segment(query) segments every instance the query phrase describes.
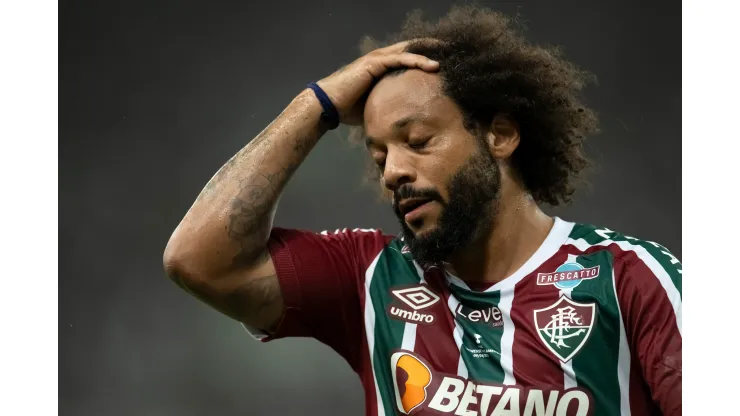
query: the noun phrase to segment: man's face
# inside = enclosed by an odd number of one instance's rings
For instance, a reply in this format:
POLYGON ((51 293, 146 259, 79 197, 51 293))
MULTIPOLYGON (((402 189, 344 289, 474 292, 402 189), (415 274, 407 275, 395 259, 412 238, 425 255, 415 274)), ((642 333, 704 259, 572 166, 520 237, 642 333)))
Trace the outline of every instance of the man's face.
POLYGON ((425 266, 436 265, 467 245, 474 239, 491 228, 496 209, 496 202, 500 185, 500 173, 497 164, 487 147, 484 136, 473 134, 464 127, 462 114, 454 102, 441 92, 439 75, 410 70, 403 73, 384 78, 372 89, 365 106, 364 119, 368 149, 381 171, 381 180, 386 188, 393 193, 393 208, 401 223, 404 239, 415 259, 425 266))

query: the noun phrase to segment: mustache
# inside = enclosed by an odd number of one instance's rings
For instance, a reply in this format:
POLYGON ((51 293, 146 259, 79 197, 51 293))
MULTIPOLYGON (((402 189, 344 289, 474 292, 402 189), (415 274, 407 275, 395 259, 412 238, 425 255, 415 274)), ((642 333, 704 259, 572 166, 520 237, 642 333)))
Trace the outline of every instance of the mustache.
POLYGON ((400 215, 399 201, 410 198, 427 199, 443 203, 441 195, 433 188, 424 188, 416 189, 408 184, 407 185, 403 185, 396 190, 393 194, 392 208, 397 215, 400 215))

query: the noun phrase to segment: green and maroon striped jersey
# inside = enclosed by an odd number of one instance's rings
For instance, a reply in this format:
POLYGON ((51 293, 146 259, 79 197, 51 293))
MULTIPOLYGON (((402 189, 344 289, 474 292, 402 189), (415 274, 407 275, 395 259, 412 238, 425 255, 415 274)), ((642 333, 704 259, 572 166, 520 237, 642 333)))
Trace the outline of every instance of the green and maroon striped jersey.
POLYGON ((644 415, 681 413, 681 274, 682 264, 663 246, 592 226, 557 220, 545 242, 517 272, 490 287, 472 287, 441 269, 421 270, 401 240, 374 230, 338 230, 332 234, 274 228, 269 245, 287 307, 275 334, 261 338, 265 340, 294 336, 311 336, 328 345, 344 357, 360 377, 365 391, 367 415, 644 415))

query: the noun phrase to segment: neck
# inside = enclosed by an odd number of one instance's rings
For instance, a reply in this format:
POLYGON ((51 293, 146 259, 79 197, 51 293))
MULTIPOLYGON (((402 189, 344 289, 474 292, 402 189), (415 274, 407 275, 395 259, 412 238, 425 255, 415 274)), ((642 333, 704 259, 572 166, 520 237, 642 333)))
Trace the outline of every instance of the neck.
POLYGON ((554 224, 554 219, 542 212, 530 195, 522 190, 512 190, 508 196, 503 189, 500 202, 490 231, 474 239, 467 248, 452 256, 446 266, 447 270, 466 282, 493 284, 505 279, 521 267, 543 243, 554 224))

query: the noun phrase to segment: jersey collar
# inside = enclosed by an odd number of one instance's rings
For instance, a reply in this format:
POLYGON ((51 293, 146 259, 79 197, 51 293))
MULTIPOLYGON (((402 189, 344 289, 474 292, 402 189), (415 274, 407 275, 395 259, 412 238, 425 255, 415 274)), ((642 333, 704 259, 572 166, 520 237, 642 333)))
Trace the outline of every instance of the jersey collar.
MULTIPOLYGON (((571 222, 562 221, 559 217, 554 217, 555 222, 548 235, 541 245, 529 259, 516 271, 506 278, 496 283, 484 291, 485 292, 504 290, 513 288, 516 284, 539 267, 543 263, 557 253, 560 248, 568 238, 575 224, 571 222)), ((464 281, 445 270, 445 276, 449 284, 451 284, 467 290, 472 290, 464 281)))

